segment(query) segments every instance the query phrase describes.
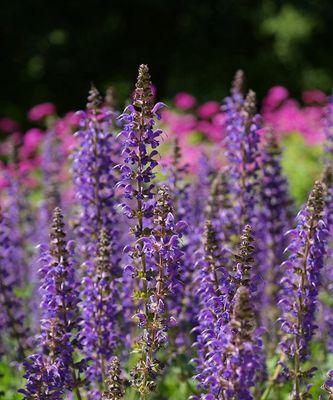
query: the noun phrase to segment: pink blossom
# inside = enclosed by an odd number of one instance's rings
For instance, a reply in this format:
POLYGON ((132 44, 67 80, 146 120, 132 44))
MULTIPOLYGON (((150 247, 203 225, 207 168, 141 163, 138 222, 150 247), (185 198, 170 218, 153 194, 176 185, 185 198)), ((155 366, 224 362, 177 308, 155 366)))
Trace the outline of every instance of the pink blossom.
POLYGON ((218 102, 214 101, 208 101, 200 106, 197 111, 199 117, 206 119, 210 118, 220 111, 220 105, 218 102))
POLYGON ((174 99, 174 103, 176 107, 182 110, 186 110, 190 109, 194 107, 197 101, 196 100, 193 96, 185 92, 181 92, 177 94, 174 99))
POLYGON ((263 108, 266 110, 271 110, 277 107, 284 101, 288 98, 289 94, 288 90, 284 87, 282 86, 273 86, 268 92, 266 96, 263 101, 263 108))
POLYGON ((71 112, 67 112, 63 118, 63 119, 67 124, 71 126, 75 126, 78 125, 79 121, 79 117, 76 112, 70 111, 71 112))
POLYGON ((45 102, 37 105, 31 108, 28 113, 28 117, 30 121, 37 121, 42 119, 47 116, 54 114, 55 114, 56 110, 55 105, 49 102, 45 102))
POLYGON ((36 128, 30 128, 25 134, 23 138, 23 145, 20 151, 21 156, 25 158, 31 156, 37 149, 42 140, 43 136, 43 132, 40 129, 36 128))
POLYGON ((214 124, 208 121, 199 121, 197 125, 197 129, 198 131, 203 133, 211 140, 215 142, 219 142, 222 138, 222 130, 221 126, 217 125, 214 124))
POLYGON ((305 103, 309 104, 316 103, 321 104, 325 104, 327 101, 327 97, 324 92, 315 89, 313 90, 308 90, 303 92, 302 98, 305 103))
POLYGON ((2 175, 0 175, 0 189, 3 189, 9 186, 8 178, 7 180, 6 177, 2 175))
POLYGON ((186 135, 190 132, 194 131, 196 126, 196 119, 193 115, 189 114, 178 114, 173 112, 169 110, 164 110, 162 113, 162 121, 167 124, 170 131, 173 135, 186 135))
POLYGON ((35 167, 34 163, 30 160, 23 160, 25 161, 21 161, 19 165, 19 172, 22 174, 24 174, 29 172, 35 168, 35 167))

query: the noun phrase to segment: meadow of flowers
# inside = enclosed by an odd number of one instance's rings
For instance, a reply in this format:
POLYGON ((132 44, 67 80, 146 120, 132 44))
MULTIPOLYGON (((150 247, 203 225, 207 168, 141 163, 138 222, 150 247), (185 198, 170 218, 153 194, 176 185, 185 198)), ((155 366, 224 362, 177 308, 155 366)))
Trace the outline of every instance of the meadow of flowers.
POLYGON ((32 107, 27 116, 33 127, 23 134, 18 124, 9 118, 0 119, 0 129, 6 136, 0 146, 1 169, 0 258, 0 398, 34 400, 120 400, 151 399, 232 400, 333 399, 333 240, 333 104, 321 91, 305 91, 303 106, 289 96, 287 89, 276 85, 263 100, 261 113, 257 113, 255 92, 245 90, 243 71, 236 72, 229 96, 220 104, 212 100, 200 105, 191 94, 179 92, 170 107, 156 100, 158 93, 152 84, 147 65, 141 65, 131 99, 123 112, 119 112, 111 87, 103 98, 93 85, 90 90, 86 109, 59 117, 53 104, 45 103, 32 107))

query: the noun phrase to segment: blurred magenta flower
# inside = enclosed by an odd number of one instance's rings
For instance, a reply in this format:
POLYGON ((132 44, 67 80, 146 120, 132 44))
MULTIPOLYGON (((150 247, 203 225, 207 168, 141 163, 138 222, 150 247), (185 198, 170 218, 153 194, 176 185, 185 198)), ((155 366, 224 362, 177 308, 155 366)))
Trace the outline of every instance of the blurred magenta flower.
MULTIPOLYGON (((266 126, 271 126, 278 135, 284 135, 293 132, 300 132, 306 140, 308 144, 313 144, 321 142, 323 139, 323 132, 321 126, 321 122, 323 115, 323 107, 320 105, 315 105, 302 107, 297 100, 288 97, 288 91, 282 87, 275 87, 270 89, 266 97, 263 101, 262 113, 266 126)), ((316 98, 316 102, 323 99, 323 97, 320 93, 320 91, 309 91, 312 93, 303 94, 303 99, 313 103, 316 98)))
POLYGON ((43 138, 43 133, 40 129, 36 128, 30 128, 25 134, 23 138, 23 145, 21 149, 20 150, 22 157, 28 157, 32 155, 37 149, 43 138))
POLYGON ((56 110, 56 108, 54 104, 49 102, 45 102, 37 105, 31 108, 28 113, 28 117, 30 121, 38 121, 50 115, 55 114, 56 110))
POLYGON ((327 101, 327 97, 324 92, 321 91, 316 89, 312 89, 314 90, 308 90, 303 92, 302 98, 305 103, 308 104, 318 103, 319 104, 325 104, 327 101))
POLYGON ((182 110, 187 110, 192 108, 196 105, 197 101, 196 101, 195 97, 185 92, 180 92, 175 96, 174 101, 174 103, 176 107, 182 110))
POLYGON ((215 114, 219 112, 220 108, 221 107, 219 102, 215 101, 209 101, 199 106, 197 112, 198 116, 204 119, 208 119, 215 115, 215 114))
POLYGON ((216 142, 220 141, 222 138, 222 128, 219 124, 214 124, 208 121, 199 121, 197 125, 197 129, 198 131, 203 133, 208 138, 213 141, 216 142))
POLYGON ((281 86, 273 86, 268 92, 263 102, 263 109, 265 110, 267 109, 271 110, 275 108, 281 104, 282 102, 288 98, 289 94, 288 90, 285 87, 281 86))
POLYGON ((177 136, 187 134, 195 130, 196 124, 196 119, 194 115, 188 114, 178 114, 169 110, 164 110, 162 113, 162 121, 167 124, 169 129, 172 134, 177 136))

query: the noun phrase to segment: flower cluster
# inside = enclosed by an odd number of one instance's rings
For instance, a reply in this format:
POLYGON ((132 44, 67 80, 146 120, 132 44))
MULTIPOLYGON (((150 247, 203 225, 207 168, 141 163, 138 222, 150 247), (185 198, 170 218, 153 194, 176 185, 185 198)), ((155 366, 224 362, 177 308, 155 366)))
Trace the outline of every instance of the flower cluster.
MULTIPOLYGON (((262 127, 262 119, 256 112, 254 91, 244 92, 244 73, 237 73, 224 107, 213 101, 200 106, 194 97, 181 92, 175 100, 180 110, 177 118, 157 101, 147 65, 141 65, 132 98, 122 114, 117 111, 113 89, 109 88, 104 100, 94 86, 90 89, 86 110, 58 118, 52 105, 46 103, 32 110, 29 117, 46 130, 32 128, 24 137, 15 133, 12 145, 2 144, 15 156, 4 156, 6 184, 1 201, 4 212, 0 217, 0 283, 1 373, 5 367, 13 375, 6 398, 12 398, 12 388, 22 375, 19 363, 24 360, 26 386, 20 391, 25 400, 122 400, 135 399, 256 400, 283 399, 288 395, 294 400, 322 397, 332 398, 332 370, 325 383, 312 378, 317 366, 329 372, 333 339, 332 270, 333 193, 331 103, 327 107, 322 181, 316 182, 306 204, 297 215, 295 229, 293 220, 294 210, 281 164, 283 150, 277 133, 262 127), (186 120, 189 126, 204 130, 214 128, 215 147, 194 147, 194 157, 180 132, 172 147, 160 144, 173 130, 167 119, 186 120), (41 254, 39 262, 39 280, 35 276, 34 249, 38 243, 41 254), (69 232, 66 236, 60 204, 64 209, 69 232), (37 319, 38 323, 33 334, 25 328, 37 319), (79 130, 73 139, 70 132, 77 122, 79 130), (32 166, 40 155, 38 174, 32 166), (18 168, 18 159, 32 162, 18 168), (72 166, 73 180, 68 179, 69 162, 72 166), (68 149, 74 143, 73 155, 67 159, 68 149), (46 227, 50 226, 50 241, 46 241, 46 227), (193 168, 183 161, 191 159, 193 168), (28 193, 33 186, 37 193, 28 193), (223 124, 215 121, 222 116, 223 124)), ((273 114, 287 100, 288 94, 279 87, 264 104, 273 114)), ((307 92, 304 101, 323 101, 319 92, 307 92)), ((16 124, 6 121, 2 126, 11 131, 20 129, 16 124)))

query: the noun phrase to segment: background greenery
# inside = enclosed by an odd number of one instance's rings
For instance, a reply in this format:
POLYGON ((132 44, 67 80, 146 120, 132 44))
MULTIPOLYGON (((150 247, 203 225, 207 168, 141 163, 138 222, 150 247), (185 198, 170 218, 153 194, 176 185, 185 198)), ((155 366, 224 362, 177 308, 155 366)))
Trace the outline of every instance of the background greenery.
POLYGON ((96 0, 92 1, 60 0, 49 2, 42 0, 10 0, 2 3, 0 35, 2 60, 0 70, 2 79, 0 101, 1 114, 20 118, 23 112, 31 106, 46 100, 55 102, 61 111, 80 108, 83 104, 90 82, 94 81, 101 88, 114 83, 122 100, 127 94, 135 77, 138 64, 144 62, 150 64, 154 82, 158 88, 160 97, 169 97, 181 90, 190 91, 202 100, 210 98, 221 99, 226 93, 235 70, 241 67, 246 70, 249 85, 256 90, 260 99, 269 87, 275 84, 284 84, 296 98, 303 89, 316 87, 327 91, 331 89, 333 77, 333 31, 331 27, 333 16, 333 5, 331 0, 237 0, 96 0))

